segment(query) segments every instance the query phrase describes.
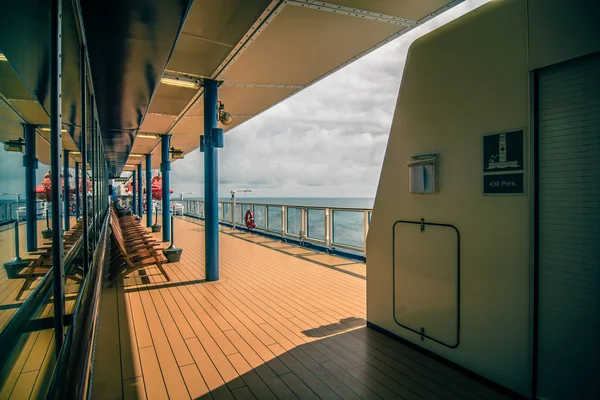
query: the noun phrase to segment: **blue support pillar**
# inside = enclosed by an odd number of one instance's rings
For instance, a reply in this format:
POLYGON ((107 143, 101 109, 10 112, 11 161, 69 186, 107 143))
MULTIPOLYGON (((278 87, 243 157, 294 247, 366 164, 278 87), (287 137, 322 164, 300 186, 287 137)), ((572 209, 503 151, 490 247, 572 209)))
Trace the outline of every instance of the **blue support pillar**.
POLYGON ((152 227, 152 186, 151 188, 152 182, 152 168, 151 154, 145 154, 146 168, 146 205, 147 209, 146 210, 147 227, 152 227))
POLYGON ((70 196, 69 173, 69 151, 64 149, 63 154, 63 170, 64 192, 63 196, 64 208, 64 231, 70 230, 70 196))
POLYGON ((161 152, 162 160, 161 164, 162 178, 162 222, 163 242, 167 242, 170 241, 171 232, 170 203, 170 155, 169 151, 170 145, 170 135, 163 135, 161 138, 161 152))
POLYGON ((61 211, 60 162, 62 145, 61 96, 61 77, 62 71, 61 67, 62 25, 62 0, 52 0, 50 17, 51 23, 50 40, 51 44, 50 49, 50 150, 52 190, 51 195, 52 207, 52 266, 54 318, 55 332, 54 338, 55 354, 59 354, 64 340, 64 275, 62 209, 61 211))
POLYGON ((34 125, 24 125, 25 149, 24 161, 25 173, 25 190, 26 212, 26 223, 27 251, 30 252, 37 249, 37 216, 35 190, 36 183, 35 180, 36 170, 38 166, 36 155, 36 134, 34 125))
POLYGON ((78 221, 80 217, 80 190, 81 186, 79 180, 80 182, 80 174, 79 172, 80 168, 80 164, 79 162, 75 162, 75 216, 78 221))
POLYGON ((143 188, 142 169, 142 165, 141 163, 137 165, 138 185, 138 215, 141 219, 142 217, 144 212, 143 211, 143 188))
POLYGON ((205 277, 207 281, 215 281, 219 280, 219 242, 218 211, 218 155, 214 146, 213 129, 217 127, 217 113, 218 90, 217 82, 209 79, 204 79, 204 134, 203 138, 204 144, 204 180, 205 214, 205 277))
POLYGON ((137 175, 135 170, 133 173, 132 190, 133 196, 132 211, 134 215, 137 215, 137 175))

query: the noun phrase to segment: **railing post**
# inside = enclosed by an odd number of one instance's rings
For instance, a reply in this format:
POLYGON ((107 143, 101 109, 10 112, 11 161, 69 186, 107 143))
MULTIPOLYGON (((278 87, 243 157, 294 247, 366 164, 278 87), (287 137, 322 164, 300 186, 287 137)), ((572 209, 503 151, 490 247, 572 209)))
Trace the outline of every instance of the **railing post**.
POLYGON ((331 221, 330 219, 331 211, 328 207, 325 210, 325 238, 326 246, 329 253, 332 249, 331 236, 330 228, 331 230, 331 221))
POLYGON ((370 223, 369 216, 369 212, 368 210, 364 210, 364 230, 363 234, 364 234, 363 248, 363 252, 365 257, 367 256, 367 239, 369 228, 370 223))
POLYGON ((284 205, 281 206, 282 211, 281 215, 282 221, 282 236, 285 240, 287 229, 287 207, 284 205))
POLYGON ((330 212, 328 224, 329 225, 328 229, 329 241, 329 251, 333 251, 335 239, 334 236, 334 210, 329 210, 330 212))
POLYGON ((266 233, 269 229, 268 228, 268 205, 264 205, 263 207, 264 213, 263 212, 264 229, 266 233))

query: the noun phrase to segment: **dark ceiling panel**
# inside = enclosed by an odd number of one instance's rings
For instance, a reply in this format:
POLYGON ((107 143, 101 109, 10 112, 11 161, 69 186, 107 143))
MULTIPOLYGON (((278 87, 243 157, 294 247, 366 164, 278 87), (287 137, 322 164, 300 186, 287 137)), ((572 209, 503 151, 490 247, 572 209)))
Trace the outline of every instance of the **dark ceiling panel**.
POLYGON ((111 175, 117 176, 125 164, 136 133, 148 108, 154 91, 168 61, 177 38, 191 4, 191 0, 164 1, 156 0, 110 0, 106 1, 82 1, 82 10, 99 117, 111 175))
MULTIPOLYGON (((3 1, 0 13, 0 50, 9 60, 0 66, 0 90, 26 118, 26 122, 36 124, 47 124, 50 107, 50 1, 45 0, 3 1)), ((62 46, 62 121, 73 127, 80 127, 81 122, 80 97, 80 75, 79 71, 80 43, 71 1, 63 1, 62 18, 63 39, 62 46)), ((73 141, 79 146, 80 140, 79 136, 74 136, 73 141)), ((77 128, 69 132, 80 132, 77 128)))

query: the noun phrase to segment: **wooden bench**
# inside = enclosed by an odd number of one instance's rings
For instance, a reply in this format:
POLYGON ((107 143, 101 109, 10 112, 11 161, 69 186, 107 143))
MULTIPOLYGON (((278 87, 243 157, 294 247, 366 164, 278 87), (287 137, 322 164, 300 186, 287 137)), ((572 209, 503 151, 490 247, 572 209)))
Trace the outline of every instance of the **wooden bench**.
POLYGON ((127 276, 135 271, 155 265, 168 282, 170 279, 162 264, 167 261, 158 247, 160 246, 147 232, 134 217, 130 215, 126 215, 119 217, 113 204, 111 207, 110 224, 113 249, 111 255, 109 273, 109 279, 113 284, 119 276, 127 276))
MULTIPOLYGON (((37 278, 45 276, 52 268, 53 261, 52 258, 52 250, 51 241, 47 241, 35 251, 28 253, 31 255, 38 256, 38 258, 31 261, 29 265, 22 270, 18 277, 25 278, 25 280, 15 299, 18 301, 26 290, 29 290, 37 278)), ((80 221, 70 230, 64 233, 63 251, 65 256, 75 246, 80 239, 83 231, 82 222, 80 221)), ((74 268, 75 273, 68 274, 68 277, 80 283, 83 281, 83 277, 78 275, 82 273, 81 268, 74 268)))

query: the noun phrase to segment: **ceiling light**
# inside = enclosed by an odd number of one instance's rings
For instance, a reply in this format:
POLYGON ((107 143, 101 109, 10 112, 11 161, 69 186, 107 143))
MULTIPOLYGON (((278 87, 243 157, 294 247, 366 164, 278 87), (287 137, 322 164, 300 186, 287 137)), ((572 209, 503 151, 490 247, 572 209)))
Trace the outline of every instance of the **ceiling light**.
POLYGON ((138 134, 137 137, 138 138, 152 139, 156 139, 157 137, 157 135, 151 134, 138 134))
POLYGON ((6 62, 8 61, 6 57, 3 53, 0 53, 0 61, 4 61, 6 62))
POLYGON ((130 153, 129 156, 130 157, 143 157, 143 155, 141 154, 130 153))
POLYGON ((73 155, 80 155, 82 154, 78 151, 71 151, 70 154, 73 155))
POLYGON ((174 77, 165 77, 161 78, 161 83, 168 85, 186 88, 198 89, 200 86, 200 82, 194 79, 190 78, 173 76, 174 77))
MULTIPOLYGON (((47 127, 44 127, 40 129, 45 132, 50 132, 51 130, 51 129, 47 127)), ((65 129, 61 129, 61 132, 66 133, 67 133, 67 130, 65 129)))

